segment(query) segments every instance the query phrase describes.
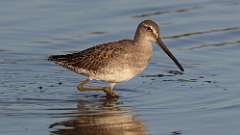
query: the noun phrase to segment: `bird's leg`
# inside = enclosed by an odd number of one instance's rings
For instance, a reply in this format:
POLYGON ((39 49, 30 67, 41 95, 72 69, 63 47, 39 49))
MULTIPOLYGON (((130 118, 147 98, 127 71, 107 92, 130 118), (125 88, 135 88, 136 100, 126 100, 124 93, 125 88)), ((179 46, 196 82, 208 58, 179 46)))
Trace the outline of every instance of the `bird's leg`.
POLYGON ((90 80, 88 79, 81 81, 79 85, 77 87, 78 90, 81 91, 92 91, 101 92, 105 92, 107 96, 107 97, 116 98, 119 96, 117 94, 113 92, 113 87, 114 87, 116 83, 110 83, 110 87, 96 88, 88 88, 83 86, 88 83, 90 80))
POLYGON ((77 87, 78 90, 81 91, 85 91, 84 85, 88 83, 90 80, 88 79, 81 81, 77 87))
POLYGON ((113 89, 116 83, 110 83, 110 87, 105 87, 104 90, 105 94, 106 92, 107 97, 114 98, 118 98, 119 96, 117 94, 113 92, 113 89))
POLYGON ((81 91, 95 91, 99 92, 99 91, 103 92, 105 90, 102 88, 88 88, 83 86, 88 83, 90 80, 88 79, 81 81, 79 85, 77 87, 78 90, 81 91))

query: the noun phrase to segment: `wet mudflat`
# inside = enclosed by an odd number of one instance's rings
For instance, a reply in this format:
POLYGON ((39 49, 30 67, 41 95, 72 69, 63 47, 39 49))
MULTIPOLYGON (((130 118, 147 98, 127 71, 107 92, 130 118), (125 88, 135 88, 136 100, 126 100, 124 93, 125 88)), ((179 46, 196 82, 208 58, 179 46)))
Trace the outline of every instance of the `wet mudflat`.
MULTIPOLYGON (((0 1, 0 8, 0 128, 0 134, 9 135, 24 135, 28 134, 43 135, 75 135, 79 134, 90 135, 148 134, 155 135, 174 135, 178 134, 189 135, 200 135, 204 134, 219 135, 235 135, 240 133, 239 127, 240 123, 239 113, 240 109, 239 99, 240 77, 239 62, 240 36, 240 2, 236 0, 201 0, 141 1, 137 0, 129 1, 68 1, 64 0, 58 1, 35 1, 26 0, 22 1, 0 1), (153 19, 160 25, 162 38, 186 69, 184 74, 179 73, 173 62, 155 45, 154 50, 154 55, 148 68, 140 75, 130 81, 117 85, 116 90, 121 97, 117 100, 106 99, 102 93, 81 93, 76 90, 76 85, 85 78, 46 61, 49 54, 63 54, 84 49, 99 43, 117 40, 124 38, 132 38, 138 23, 145 19, 153 19)), ((106 84, 93 81, 91 85, 101 86, 106 84)))

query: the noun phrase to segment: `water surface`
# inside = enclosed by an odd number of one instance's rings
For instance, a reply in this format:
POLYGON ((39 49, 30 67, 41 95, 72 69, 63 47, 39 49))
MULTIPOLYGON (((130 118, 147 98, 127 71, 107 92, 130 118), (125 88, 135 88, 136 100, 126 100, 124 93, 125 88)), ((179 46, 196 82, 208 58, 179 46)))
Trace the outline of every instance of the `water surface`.
MULTIPOLYGON (((240 133, 239 127, 240 123, 239 113, 240 109, 239 89, 240 85, 239 69, 240 63, 239 59, 240 39, 240 2, 236 0, 172 0, 166 1, 162 0, 102 1, 49 0, 33 1, 28 0, 16 1, 12 0, 6 1, 1 0, 0 5, 0 118, 0 134, 9 135, 24 135, 28 134, 45 135, 104 134, 133 134, 170 135, 179 134, 200 135, 204 134, 219 135, 236 135, 240 133), (162 38, 166 44, 173 52, 185 68, 184 74, 179 74, 175 65, 156 45, 154 49, 154 55, 148 68, 140 75, 130 81, 117 85, 116 90, 121 97, 117 100, 107 100, 102 93, 79 93, 75 87, 84 77, 68 71, 47 61, 47 56, 53 54, 63 54, 84 49, 99 43, 117 40, 124 38, 132 38, 138 23, 145 19, 153 19, 160 25, 162 38)), ((100 82, 93 82, 93 85, 105 85, 100 82)))

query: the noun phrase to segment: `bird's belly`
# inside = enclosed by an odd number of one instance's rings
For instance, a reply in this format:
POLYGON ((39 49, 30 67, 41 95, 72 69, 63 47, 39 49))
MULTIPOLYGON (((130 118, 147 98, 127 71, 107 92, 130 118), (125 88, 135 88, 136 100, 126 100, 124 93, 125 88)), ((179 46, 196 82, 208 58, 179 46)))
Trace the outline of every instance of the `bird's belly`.
POLYGON ((90 76, 90 79, 95 80, 100 80, 108 82, 118 82, 127 81, 131 79, 144 70, 146 66, 146 64, 142 65, 144 66, 131 66, 133 65, 122 66, 120 65, 113 68, 114 67, 108 68, 104 68, 104 70, 100 70, 99 72, 94 75, 90 76))
POLYGON ((90 76, 90 79, 96 80, 100 80, 108 82, 120 82, 129 80, 135 76, 135 74, 133 74, 133 73, 130 69, 126 69, 118 70, 111 69, 109 70, 104 72, 98 73, 92 76, 90 76))

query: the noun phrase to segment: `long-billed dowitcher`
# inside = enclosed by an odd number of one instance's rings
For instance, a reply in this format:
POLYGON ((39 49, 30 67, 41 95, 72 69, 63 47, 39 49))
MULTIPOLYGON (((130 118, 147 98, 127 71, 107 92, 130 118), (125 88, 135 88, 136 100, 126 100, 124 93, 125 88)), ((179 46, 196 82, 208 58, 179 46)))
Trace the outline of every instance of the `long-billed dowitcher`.
POLYGON ((158 25, 154 21, 150 20, 143 20, 138 26, 133 40, 128 39, 112 42, 101 44, 76 53, 69 54, 63 55, 55 55, 49 56, 49 60, 54 62, 75 72, 88 77, 89 78, 83 81, 77 86, 78 90, 83 91, 101 91, 105 92, 107 96, 114 97, 118 95, 113 92, 113 88, 117 83, 130 80, 138 74, 142 72, 149 63, 151 59, 152 55, 152 44, 157 42, 164 51, 175 63, 181 71, 185 71, 182 66, 166 46, 163 42, 160 37, 160 29, 158 25), (110 87, 96 88, 87 88, 83 86, 91 80, 99 80, 104 81, 110 84, 110 87))

